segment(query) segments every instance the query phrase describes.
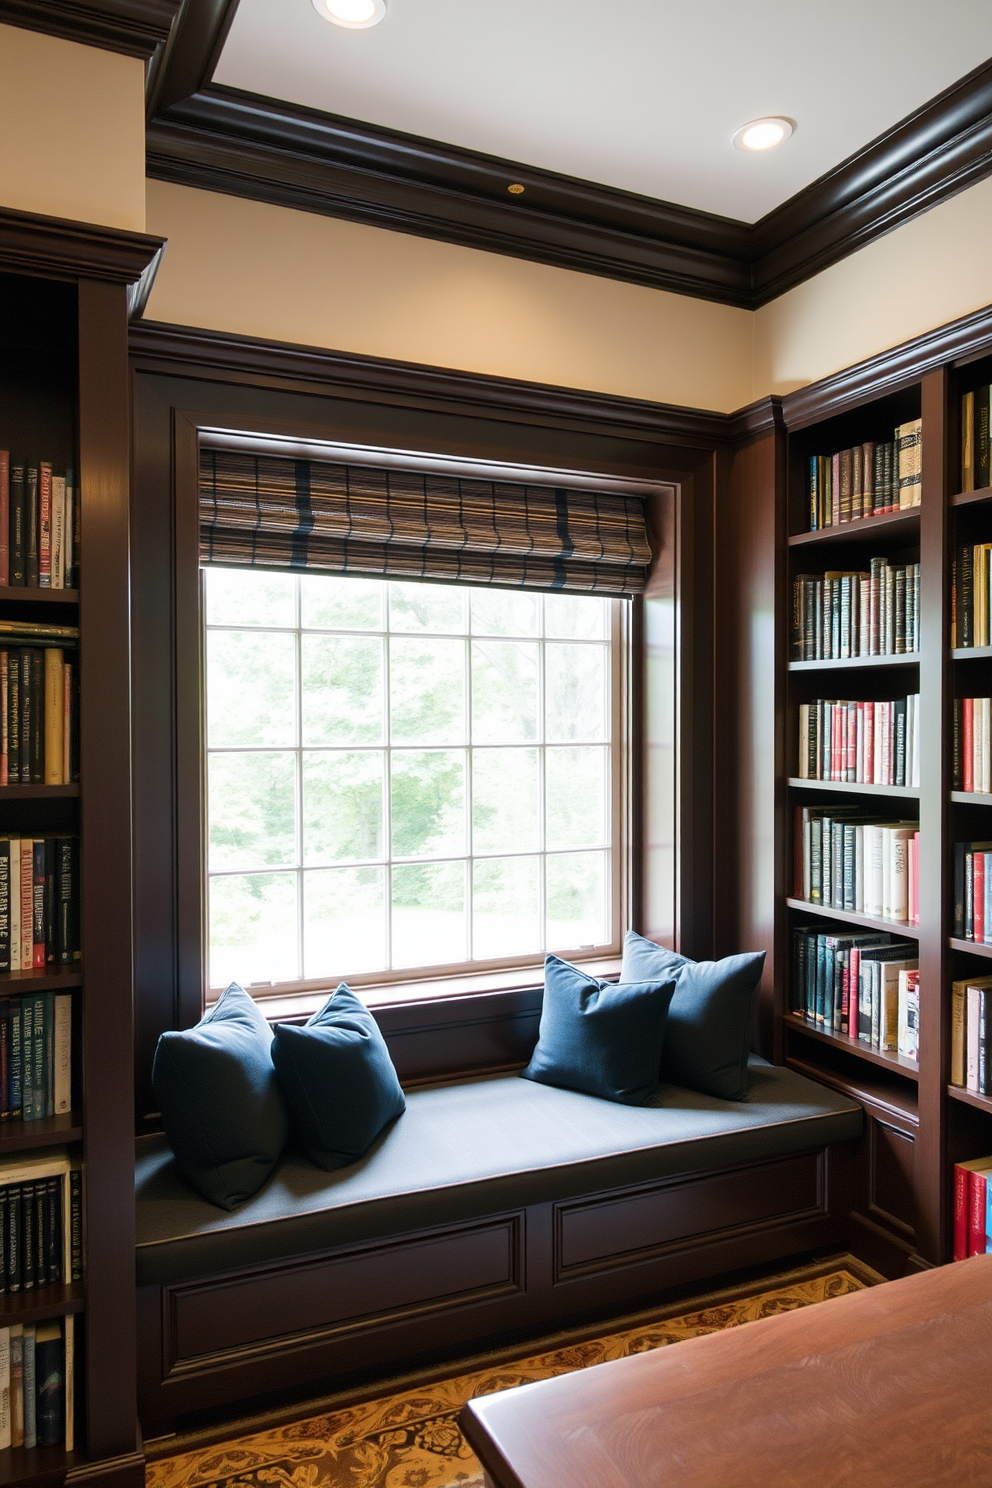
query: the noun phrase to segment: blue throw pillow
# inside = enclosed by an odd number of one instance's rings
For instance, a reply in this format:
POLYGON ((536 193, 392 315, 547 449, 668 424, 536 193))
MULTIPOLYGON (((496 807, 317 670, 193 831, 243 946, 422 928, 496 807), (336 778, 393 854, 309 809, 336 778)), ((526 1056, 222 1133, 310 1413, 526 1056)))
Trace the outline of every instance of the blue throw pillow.
POLYGON ((271 1058, 272 1031, 251 997, 233 982, 195 1028, 161 1034, 154 1058, 152 1082, 166 1132, 179 1167, 192 1186, 209 1201, 229 1211, 255 1193, 270 1174, 285 1145, 290 1127, 271 1058))
POLYGON ((603 982, 551 954, 545 961, 545 986, 538 1042, 530 1063, 522 1072, 525 1078, 586 1093, 624 1104, 642 1104, 648 1100, 660 1084, 660 1064, 669 1006, 676 985, 671 975, 626 985, 603 982))
POLYGON ((764 965, 765 952, 738 954, 716 962, 696 962, 664 948, 629 930, 624 941, 621 982, 640 982, 648 978, 675 977, 676 984, 661 1063, 662 1077, 671 1083, 725 1099, 745 1100, 748 1090, 748 1058, 751 1045, 755 996, 764 965))
POLYGON ((277 1024, 273 1046, 273 1062, 297 1133, 312 1161, 324 1169, 336 1169, 352 1163, 362 1156, 383 1128, 405 1110, 405 1098, 382 1035, 372 1014, 343 982, 305 1026, 277 1024))

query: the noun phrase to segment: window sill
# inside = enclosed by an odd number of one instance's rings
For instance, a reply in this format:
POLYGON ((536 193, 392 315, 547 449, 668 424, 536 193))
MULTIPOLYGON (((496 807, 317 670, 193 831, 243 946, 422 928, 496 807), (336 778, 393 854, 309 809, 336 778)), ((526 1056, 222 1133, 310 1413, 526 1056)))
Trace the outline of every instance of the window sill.
MULTIPOLYGON (((544 966, 543 961, 517 968, 474 973, 459 973, 448 977, 412 978, 407 981, 354 986, 354 990, 368 1006, 375 1009, 400 1008, 413 1004, 437 1004, 441 1006, 462 999, 543 990, 544 966)), ((309 1017, 321 1007, 333 989, 331 984, 318 989, 267 994, 259 990, 252 993, 261 1010, 269 1021, 299 1022, 309 1017)), ((573 962, 594 976, 606 979, 618 977, 621 966, 621 955, 611 954, 573 962)), ((207 997, 207 1007, 212 1005, 219 999, 220 991, 212 988, 207 997)))

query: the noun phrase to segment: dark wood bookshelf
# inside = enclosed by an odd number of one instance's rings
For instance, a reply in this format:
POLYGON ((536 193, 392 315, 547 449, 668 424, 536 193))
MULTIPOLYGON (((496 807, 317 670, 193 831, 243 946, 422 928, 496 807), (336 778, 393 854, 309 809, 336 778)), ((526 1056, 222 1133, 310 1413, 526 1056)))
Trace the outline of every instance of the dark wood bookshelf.
POLYGON ((4 799, 31 799, 78 798, 80 794, 79 782, 66 785, 20 784, 0 786, 0 802, 4 799))
POLYGON ((919 927, 909 923, 868 916, 861 913, 834 908, 787 896, 785 903, 788 908, 823 917, 880 931, 887 931, 898 937, 909 939, 919 939, 919 927))
POLYGON ((959 507, 986 504, 992 504, 992 488, 984 487, 968 492, 959 492, 951 497, 950 504, 955 507, 959 507))
POLYGON ((859 656, 855 657, 799 661, 793 660, 788 663, 788 671, 793 672, 816 672, 840 670, 859 670, 896 667, 914 667, 919 665, 919 653, 908 653, 859 656))
POLYGON ((82 1141, 83 1129, 81 1113, 77 1112, 27 1121, 15 1118, 0 1124, 0 1158, 8 1158, 19 1152, 82 1141))
POLYGON ((85 1308, 85 1287, 82 1282, 42 1287, 0 1297, 0 1328, 19 1323, 30 1323, 83 1312, 85 1308))
POLYGON ((876 797, 895 797, 919 800, 920 787, 888 786, 847 782, 838 782, 790 777, 787 783, 791 789, 825 791, 849 794, 851 793, 876 797))
POLYGON ((22 1447, 0 1451, 0 1488, 15 1485, 19 1488, 56 1488, 64 1482, 67 1472, 79 1460, 76 1452, 68 1453, 61 1447, 26 1449, 22 1447))
POLYGON ((949 1084, 946 1091, 950 1097, 962 1103, 992 1115, 992 1098, 964 1088, 949 1084))
MULTIPOLYGON (((791 1051, 785 1061, 788 1066, 859 1101, 870 1101, 872 1105, 914 1122, 918 1119, 918 1082, 906 1082, 901 1079, 902 1071, 892 1073, 865 1061, 850 1067, 853 1072, 849 1074, 838 1068, 829 1068, 815 1059, 805 1059, 791 1051)), ((840 1051, 842 1062, 846 1065, 846 1049, 840 1051)))
POLYGON ((951 936, 948 940, 948 944, 951 949, 964 952, 988 959, 992 959, 992 944, 987 944, 951 936))
POLYGON ((79 595, 78 589, 58 589, 0 585, 0 602, 64 604, 78 605, 79 595))
POLYGON ((919 1080, 919 1067, 916 1062, 898 1054, 877 1050, 860 1041, 839 1033, 828 1031, 810 1023, 795 1013, 787 1013, 782 1015, 784 1023, 790 1030, 841 1049, 847 1054, 871 1064, 896 1070, 903 1076, 915 1082, 919 1080))
POLYGON ((9 995, 10 990, 30 990, 34 991, 55 990, 67 990, 82 984, 82 973, 80 967, 52 967, 13 971, 0 973, 0 996, 9 995))
POLYGON ((888 537, 895 535, 905 538, 918 532, 920 521, 920 506, 895 512, 882 514, 816 530, 796 533, 788 538, 788 546, 795 547, 827 542, 867 542, 876 534, 888 537))
POLYGON ((987 660, 992 658, 992 647, 958 647, 951 650, 951 655, 954 660, 987 660))

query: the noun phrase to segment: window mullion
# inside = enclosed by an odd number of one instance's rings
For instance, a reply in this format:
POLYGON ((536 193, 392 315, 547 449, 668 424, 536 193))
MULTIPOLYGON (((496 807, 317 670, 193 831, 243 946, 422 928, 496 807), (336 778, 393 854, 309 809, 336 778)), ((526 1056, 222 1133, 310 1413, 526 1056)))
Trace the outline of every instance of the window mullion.
POLYGON ((391 786, 392 747, 391 726, 391 633, 389 629, 388 587, 383 601, 386 605, 386 629, 382 637, 384 694, 383 701, 384 748, 383 756, 384 776, 383 784, 384 798, 383 820, 384 824, 383 856, 385 860, 384 874, 385 961, 388 969, 393 970, 392 842, 391 809, 392 805, 391 786))

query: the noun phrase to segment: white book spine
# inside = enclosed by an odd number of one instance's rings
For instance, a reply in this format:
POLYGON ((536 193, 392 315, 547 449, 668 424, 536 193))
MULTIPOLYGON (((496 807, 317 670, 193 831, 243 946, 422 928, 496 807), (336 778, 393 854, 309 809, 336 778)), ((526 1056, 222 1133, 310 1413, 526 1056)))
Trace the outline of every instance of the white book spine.
POLYGON ((53 1051, 54 1069, 54 1115, 62 1115, 70 1112, 72 1099, 71 1082, 71 1033, 72 997, 68 994, 59 994, 54 999, 54 1047, 53 1051))
POLYGON ((882 840, 880 897, 881 905, 881 917, 891 919, 892 837, 891 829, 882 827, 879 833, 882 840))
POLYGON ((911 834, 902 828, 891 833, 892 841, 892 860, 890 889, 891 897, 891 916, 895 919, 905 921, 908 915, 908 838, 911 834))
POLYGON ((810 704, 801 704, 799 710, 799 778, 808 779, 809 727, 810 704))
POLYGON ((880 1012, 880 1037, 879 1048, 883 1051, 895 1051, 898 1043, 899 1025, 899 980, 901 973, 894 973, 889 965, 882 963, 881 1005, 880 1012))
POLYGON ((966 1072, 966 1088, 978 1094, 979 1086, 979 1058, 981 1003, 980 989, 976 987, 967 987, 965 1052, 966 1072))
POLYGON ((64 575, 64 533, 65 511, 65 476, 52 476, 52 505, 51 522, 52 526, 51 547, 51 588, 65 588, 64 575))
POLYGON ((864 913, 865 849, 864 825, 858 824, 855 829, 855 912, 864 913))

